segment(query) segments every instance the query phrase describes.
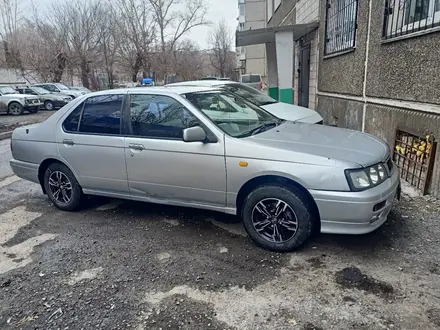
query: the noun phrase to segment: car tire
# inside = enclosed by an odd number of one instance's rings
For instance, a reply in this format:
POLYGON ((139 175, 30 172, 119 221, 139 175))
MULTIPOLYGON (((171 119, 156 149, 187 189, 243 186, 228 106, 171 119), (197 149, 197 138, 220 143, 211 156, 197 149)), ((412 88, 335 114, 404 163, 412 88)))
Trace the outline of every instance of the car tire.
POLYGON ((22 115, 24 111, 24 108, 20 103, 16 102, 11 102, 8 106, 8 112, 9 114, 17 116, 18 115, 22 115))
POLYGON ((44 104, 45 109, 49 111, 51 111, 55 110, 55 106, 54 102, 50 101, 45 101, 44 104))
POLYGON ((56 207, 64 211, 75 211, 79 209, 84 198, 84 195, 81 187, 73 174, 68 167, 60 163, 51 163, 45 171, 44 180, 44 184, 45 190, 49 198, 56 207))
POLYGON ((301 192, 293 187, 287 187, 275 185, 264 185, 256 188, 247 196, 242 209, 242 217, 245 229, 249 236, 260 246, 266 249, 279 252, 287 252, 295 250, 303 244, 312 234, 313 217, 313 213, 309 206, 307 199, 302 196, 301 192), (276 217, 277 210, 279 213, 276 217), (283 210, 282 214, 279 210, 283 210))

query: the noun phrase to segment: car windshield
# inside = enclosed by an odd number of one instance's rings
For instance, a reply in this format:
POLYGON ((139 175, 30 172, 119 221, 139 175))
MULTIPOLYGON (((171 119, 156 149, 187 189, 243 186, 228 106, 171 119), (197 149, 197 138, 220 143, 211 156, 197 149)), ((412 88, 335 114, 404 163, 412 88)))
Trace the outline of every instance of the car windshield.
POLYGON ((19 93, 12 88, 8 86, 0 86, 0 93, 4 95, 7 94, 17 94, 19 93))
POLYGON ((231 92, 232 92, 241 96, 247 100, 258 106, 262 106, 275 103, 279 103, 276 100, 257 90, 249 86, 237 83, 238 84, 227 84, 222 87, 226 89, 231 92))
POLYGON ((238 95, 225 90, 189 93, 182 95, 203 113, 223 131, 227 134, 233 137, 240 138, 246 137, 260 133, 275 127, 285 121, 274 116, 238 95))
POLYGON ((58 89, 63 90, 69 90, 69 89, 66 85, 59 83, 55 83, 55 85, 58 89))
POLYGON ((39 87, 33 87, 32 90, 37 93, 40 94, 48 94, 51 93, 47 90, 43 88, 39 87))
POLYGON ((257 83, 261 81, 260 75, 243 75, 241 78, 241 82, 244 83, 257 83))

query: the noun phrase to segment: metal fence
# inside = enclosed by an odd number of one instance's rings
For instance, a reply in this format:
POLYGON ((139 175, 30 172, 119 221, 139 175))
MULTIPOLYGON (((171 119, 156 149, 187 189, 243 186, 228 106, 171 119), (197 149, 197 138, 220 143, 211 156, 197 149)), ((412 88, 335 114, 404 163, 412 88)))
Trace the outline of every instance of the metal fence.
POLYGON ((393 158, 400 171, 401 178, 420 191, 425 195, 428 191, 431 178, 436 147, 436 143, 432 134, 423 134, 408 128, 397 128, 396 135, 394 153, 393 158))
POLYGON ((353 49, 355 46, 357 23, 358 0, 326 0, 325 38, 324 55, 329 55, 353 49))
POLYGON ((385 5, 383 35, 383 39, 389 39, 440 26, 440 0, 386 0, 385 5))

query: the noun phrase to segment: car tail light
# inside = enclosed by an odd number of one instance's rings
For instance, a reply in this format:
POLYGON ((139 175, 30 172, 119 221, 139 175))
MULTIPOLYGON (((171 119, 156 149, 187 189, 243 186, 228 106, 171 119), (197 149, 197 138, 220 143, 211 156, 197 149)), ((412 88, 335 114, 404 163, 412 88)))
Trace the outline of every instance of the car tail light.
POLYGON ((264 82, 260 81, 260 89, 263 89, 263 83, 264 82))

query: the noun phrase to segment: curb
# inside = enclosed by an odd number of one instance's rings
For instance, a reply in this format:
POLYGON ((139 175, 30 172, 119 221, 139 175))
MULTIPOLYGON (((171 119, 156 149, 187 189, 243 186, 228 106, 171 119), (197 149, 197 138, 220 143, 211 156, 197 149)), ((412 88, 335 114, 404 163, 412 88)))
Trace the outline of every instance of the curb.
POLYGON ((0 133, 0 141, 2 140, 11 138, 13 131, 7 131, 9 132, 0 133))

